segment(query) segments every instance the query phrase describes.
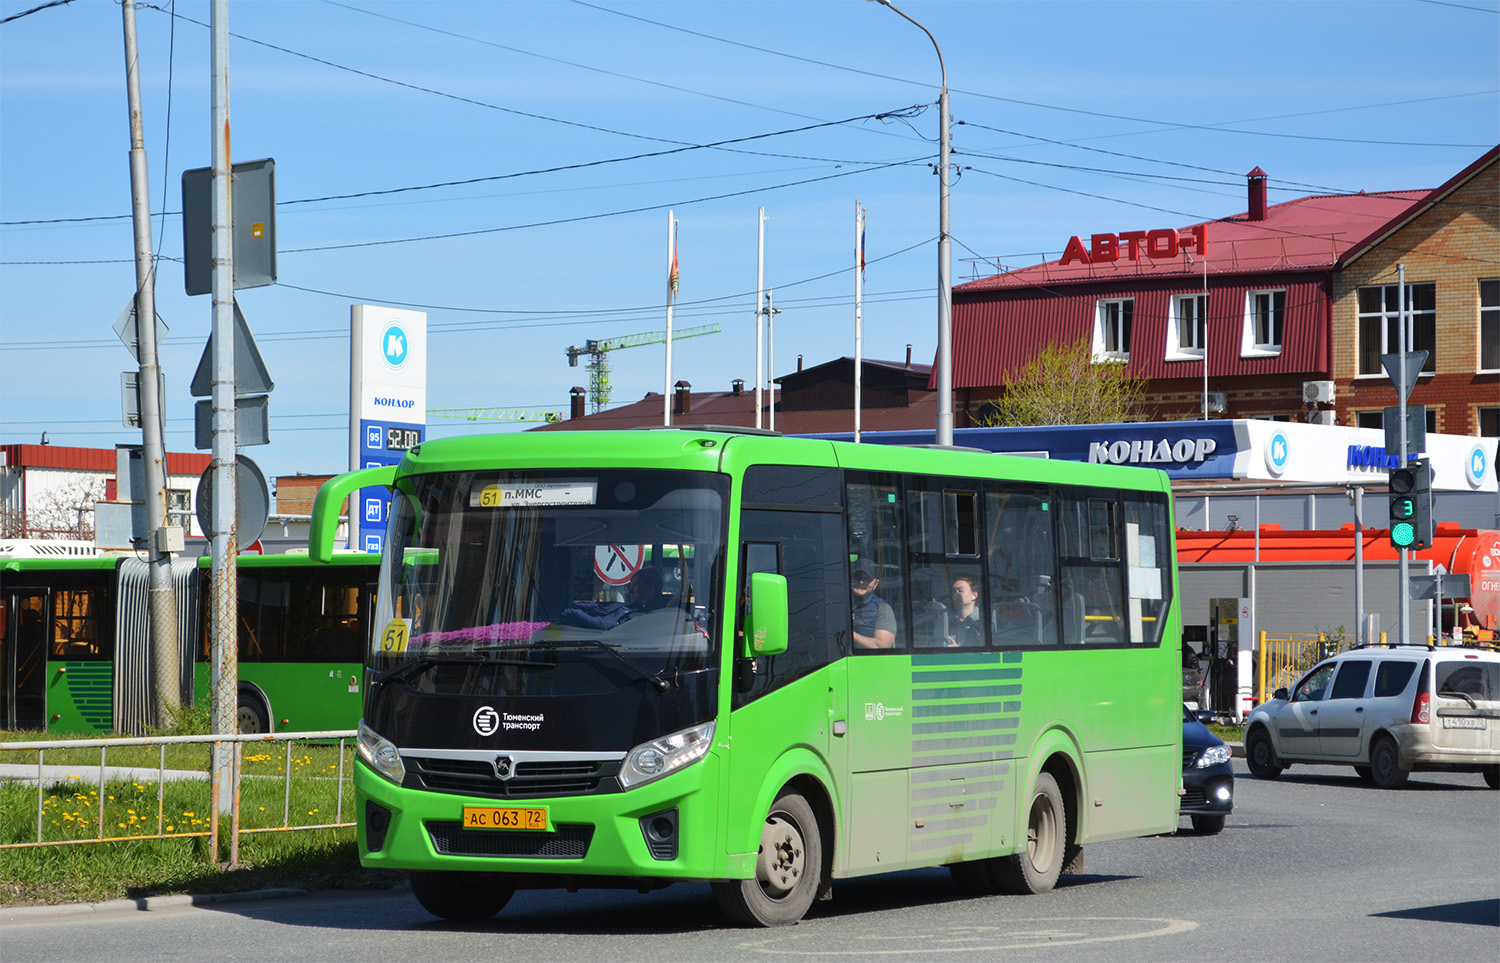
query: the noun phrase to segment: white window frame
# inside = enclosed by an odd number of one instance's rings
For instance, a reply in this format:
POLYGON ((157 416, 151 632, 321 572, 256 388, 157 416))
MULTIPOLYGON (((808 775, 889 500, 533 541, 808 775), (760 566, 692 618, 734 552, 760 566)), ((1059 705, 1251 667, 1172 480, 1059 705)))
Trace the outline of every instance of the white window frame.
POLYGON ((1134 298, 1121 298, 1099 299, 1096 304, 1096 317, 1093 340, 1093 361, 1098 362, 1123 362, 1129 359, 1129 342, 1133 325, 1134 298), (1121 340, 1125 341, 1124 349, 1120 351, 1119 344, 1121 340), (1126 322, 1127 310, 1130 321, 1126 322), (1113 312, 1114 318, 1108 317, 1113 312), (1106 347, 1112 343, 1114 347, 1106 347))
POLYGON ((1171 301, 1171 316, 1167 328, 1164 361, 1201 361, 1205 356, 1206 332, 1207 295, 1199 293, 1174 295, 1171 301), (1183 344, 1184 313, 1191 313, 1195 315, 1189 334, 1188 344, 1183 344), (1186 305, 1193 305, 1189 312, 1183 311, 1186 305))
POLYGON ((1500 370, 1500 278, 1480 279, 1480 305, 1479 310, 1477 371, 1486 373, 1500 370), (1485 365, 1486 333, 1493 344, 1491 351, 1495 363, 1489 366, 1485 365))
POLYGON ((1286 324, 1286 288, 1250 290, 1246 294, 1244 323, 1242 336, 1241 357, 1247 358, 1280 356, 1285 338, 1286 324), (1261 299, 1268 299, 1274 313, 1275 303, 1278 294, 1281 300, 1281 309, 1274 323, 1276 338, 1274 342, 1261 339, 1257 330, 1258 308, 1261 299))

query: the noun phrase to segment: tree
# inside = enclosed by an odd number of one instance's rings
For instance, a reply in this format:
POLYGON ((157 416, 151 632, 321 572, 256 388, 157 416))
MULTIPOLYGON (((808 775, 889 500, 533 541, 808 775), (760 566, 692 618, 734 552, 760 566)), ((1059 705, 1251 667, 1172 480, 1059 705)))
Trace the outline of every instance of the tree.
POLYGON ((32 538, 93 540, 95 532, 95 503, 105 498, 105 482, 101 476, 88 475, 71 478, 43 492, 27 508, 26 528, 32 538))
POLYGON ((1025 365, 1018 376, 1005 386, 1004 393, 991 409, 977 419, 982 426, 989 427, 1114 423, 1139 420, 1143 417, 1141 400, 1147 382, 1127 375, 1124 361, 1094 359, 1089 339, 1085 338, 1073 343, 1051 342, 1025 365))

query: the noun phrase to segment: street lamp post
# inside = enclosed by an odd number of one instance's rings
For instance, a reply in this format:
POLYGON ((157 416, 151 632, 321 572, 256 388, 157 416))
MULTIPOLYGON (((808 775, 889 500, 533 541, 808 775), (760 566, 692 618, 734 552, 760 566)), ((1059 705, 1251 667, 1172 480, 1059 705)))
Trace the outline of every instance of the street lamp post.
POLYGON ((949 232, 949 137, 950 119, 946 69, 940 48, 932 34, 926 27, 906 14, 888 0, 874 0, 897 14, 923 31, 932 43, 938 57, 942 80, 939 99, 940 129, 940 148, 939 171, 940 184, 938 298, 939 309, 938 328, 937 384, 939 405, 936 424, 936 442, 940 445, 953 445, 952 366, 951 243, 949 232))

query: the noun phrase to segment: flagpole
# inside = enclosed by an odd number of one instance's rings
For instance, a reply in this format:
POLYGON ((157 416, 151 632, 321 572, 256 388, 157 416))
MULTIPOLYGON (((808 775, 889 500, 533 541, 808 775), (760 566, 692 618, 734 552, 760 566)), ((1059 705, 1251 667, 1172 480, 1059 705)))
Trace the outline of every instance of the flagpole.
POLYGON ((765 207, 760 207, 758 218, 758 257, 757 290, 755 306, 756 320, 755 324, 756 340, 755 399, 755 429, 763 428, 762 386, 763 382, 763 359, 762 306, 764 299, 764 278, 765 214, 765 207))
POLYGON ((855 316, 854 411, 854 440, 857 444, 861 439, 862 391, 862 279, 864 264, 864 219, 860 200, 856 198, 856 221, 855 225, 856 241, 855 316))
POLYGON ((673 310, 678 282, 678 270, 676 246, 676 219, 669 209, 668 246, 669 276, 665 334, 665 372, 663 397, 665 426, 671 426, 672 377, 673 310))

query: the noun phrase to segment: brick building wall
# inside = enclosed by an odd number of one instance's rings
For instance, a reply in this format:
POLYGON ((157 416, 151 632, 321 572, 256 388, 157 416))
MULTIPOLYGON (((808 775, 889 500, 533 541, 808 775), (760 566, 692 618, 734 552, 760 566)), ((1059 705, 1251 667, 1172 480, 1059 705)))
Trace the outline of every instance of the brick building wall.
POLYGON ((1434 283, 1436 300, 1436 372, 1420 377, 1408 402, 1436 408, 1436 431, 1452 434, 1480 434, 1479 408, 1500 406, 1500 372, 1479 370, 1479 279, 1500 277, 1500 166, 1493 162, 1440 201, 1353 260, 1346 269, 1334 275, 1332 296, 1333 378, 1338 386, 1337 408, 1340 424, 1356 425, 1359 413, 1397 404, 1396 392, 1386 375, 1359 375, 1358 289, 1363 286, 1396 284, 1398 263, 1404 263, 1407 284, 1434 283))

